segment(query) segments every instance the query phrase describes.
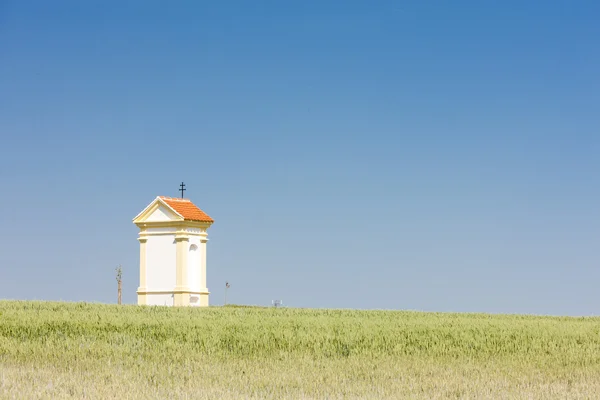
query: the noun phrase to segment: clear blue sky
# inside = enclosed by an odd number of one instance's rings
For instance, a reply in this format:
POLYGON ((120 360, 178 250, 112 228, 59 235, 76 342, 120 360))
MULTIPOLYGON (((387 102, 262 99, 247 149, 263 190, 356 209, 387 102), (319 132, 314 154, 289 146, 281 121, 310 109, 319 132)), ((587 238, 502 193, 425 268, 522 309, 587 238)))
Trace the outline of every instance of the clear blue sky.
POLYGON ((372 308, 583 315, 600 314, 600 76, 600 4, 596 1, 304 1, 300 2, 262 1, 0 1, 0 298, 115 302, 114 267, 124 267, 124 302, 135 303, 138 283, 138 231, 130 220, 158 195, 177 196, 179 182, 186 181, 187 195, 217 221, 209 231, 208 280, 212 304, 222 304, 225 280, 231 282, 230 302, 268 305, 273 298, 298 307, 372 308))

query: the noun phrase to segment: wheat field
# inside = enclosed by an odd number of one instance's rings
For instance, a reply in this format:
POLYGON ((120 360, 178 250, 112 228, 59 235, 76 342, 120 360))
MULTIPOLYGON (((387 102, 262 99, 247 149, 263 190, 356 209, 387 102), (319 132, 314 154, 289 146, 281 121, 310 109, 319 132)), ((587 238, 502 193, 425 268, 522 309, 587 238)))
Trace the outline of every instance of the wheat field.
POLYGON ((308 309, 243 307, 177 308, 105 305, 100 304, 16 301, 0 301, 0 399, 59 399, 63 398, 110 399, 216 399, 245 398, 268 399, 333 399, 406 398, 429 399, 594 399, 600 392, 600 318, 538 317, 534 316, 308 309))

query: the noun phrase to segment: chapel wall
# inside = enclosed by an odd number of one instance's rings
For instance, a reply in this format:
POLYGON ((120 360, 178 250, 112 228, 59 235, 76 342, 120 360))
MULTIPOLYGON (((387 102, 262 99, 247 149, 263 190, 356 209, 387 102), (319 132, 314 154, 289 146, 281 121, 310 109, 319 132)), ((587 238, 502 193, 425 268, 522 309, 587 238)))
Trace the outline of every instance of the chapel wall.
POLYGON ((176 254, 175 235, 157 235, 155 236, 149 236, 146 245, 146 287, 148 291, 173 291, 176 285, 176 254))
POLYGON ((173 294, 169 293, 170 294, 148 294, 146 297, 147 305, 160 306, 173 306, 174 299, 173 294))
POLYGON ((188 262, 187 268, 188 276, 188 286, 192 292, 200 290, 200 253, 201 249, 200 242, 199 238, 192 236, 189 240, 189 246, 187 262, 188 262))

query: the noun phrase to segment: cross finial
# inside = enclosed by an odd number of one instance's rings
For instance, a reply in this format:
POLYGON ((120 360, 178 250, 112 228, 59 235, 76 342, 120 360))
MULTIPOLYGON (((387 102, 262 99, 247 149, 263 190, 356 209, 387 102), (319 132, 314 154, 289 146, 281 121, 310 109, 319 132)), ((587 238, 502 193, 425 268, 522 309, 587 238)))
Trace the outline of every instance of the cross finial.
POLYGON ((182 182, 180 186, 180 189, 179 189, 181 192, 181 198, 185 197, 184 196, 185 186, 184 182, 182 182))

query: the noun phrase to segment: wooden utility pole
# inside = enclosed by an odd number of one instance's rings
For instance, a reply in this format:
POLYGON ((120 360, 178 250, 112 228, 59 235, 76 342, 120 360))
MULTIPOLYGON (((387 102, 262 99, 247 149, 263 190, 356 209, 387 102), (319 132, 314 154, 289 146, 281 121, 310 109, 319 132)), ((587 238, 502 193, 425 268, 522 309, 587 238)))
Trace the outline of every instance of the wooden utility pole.
POLYGON ((121 305, 122 303, 122 269, 120 264, 116 269, 116 279, 118 283, 118 304, 121 305))

